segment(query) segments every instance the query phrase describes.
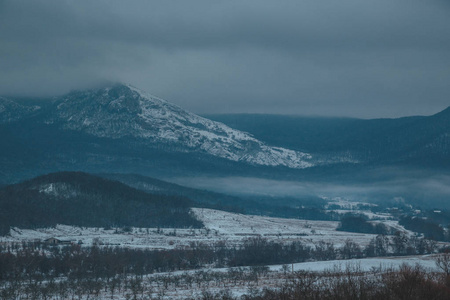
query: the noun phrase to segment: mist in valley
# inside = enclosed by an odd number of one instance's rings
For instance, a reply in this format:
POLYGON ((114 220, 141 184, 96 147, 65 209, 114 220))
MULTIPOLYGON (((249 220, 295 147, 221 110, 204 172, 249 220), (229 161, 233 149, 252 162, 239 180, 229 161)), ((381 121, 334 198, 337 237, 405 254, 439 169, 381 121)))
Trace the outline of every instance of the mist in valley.
POLYGON ((275 205, 277 201, 284 202, 300 203, 314 199, 320 202, 320 199, 330 200, 341 198, 349 201, 374 203, 387 206, 410 205, 425 209, 445 209, 450 208, 450 176, 445 173, 428 174, 425 170, 422 177, 418 171, 408 173, 386 174, 385 179, 381 179, 383 170, 379 170, 378 180, 357 180, 353 181, 348 179, 336 181, 301 180, 303 181, 269 179, 250 177, 183 177, 171 178, 167 180, 183 185, 195 188, 209 190, 255 200, 260 199, 273 199, 275 205))

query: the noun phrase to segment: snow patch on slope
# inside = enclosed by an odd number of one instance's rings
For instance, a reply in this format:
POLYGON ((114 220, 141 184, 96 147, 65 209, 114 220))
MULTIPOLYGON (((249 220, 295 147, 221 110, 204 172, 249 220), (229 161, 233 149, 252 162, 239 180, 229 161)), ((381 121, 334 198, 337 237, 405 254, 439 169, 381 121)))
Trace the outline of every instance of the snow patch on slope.
POLYGON ((52 196, 59 197, 63 197, 67 199, 75 197, 79 195, 80 193, 76 188, 70 185, 65 183, 58 182, 56 183, 52 183, 42 184, 35 188, 41 193, 43 193, 52 196))
POLYGON ((6 123, 16 121, 28 116, 32 114, 37 110, 42 109, 38 106, 25 106, 15 102, 6 98, 0 97, 0 123, 6 123))

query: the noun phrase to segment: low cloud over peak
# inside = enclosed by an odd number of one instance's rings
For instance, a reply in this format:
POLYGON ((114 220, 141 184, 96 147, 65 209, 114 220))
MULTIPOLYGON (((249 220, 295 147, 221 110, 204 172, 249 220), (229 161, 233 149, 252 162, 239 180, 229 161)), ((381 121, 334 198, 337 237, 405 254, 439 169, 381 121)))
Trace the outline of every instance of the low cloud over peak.
POLYGON ((444 1, 378 1, 369 3, 353 0, 337 1, 244 1, 213 2, 209 1, 97 1, 7 1, 0 1, 0 95, 48 96, 92 86, 105 81, 129 82, 195 112, 206 113, 235 112, 285 113, 369 117, 391 117, 415 114, 432 114, 448 106, 450 73, 450 40, 447 36, 450 30, 449 5, 444 1))

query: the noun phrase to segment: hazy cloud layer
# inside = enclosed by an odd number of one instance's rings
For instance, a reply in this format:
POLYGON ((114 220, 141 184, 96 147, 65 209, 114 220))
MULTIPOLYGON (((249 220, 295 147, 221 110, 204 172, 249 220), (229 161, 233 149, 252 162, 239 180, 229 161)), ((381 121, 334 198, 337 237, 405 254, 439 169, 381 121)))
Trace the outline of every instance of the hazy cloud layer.
POLYGON ((432 114, 450 105, 450 6, 447 1, 398 0, 360 1, 356 0, 254 1, 82 1, 40 1, 0 0, 0 95, 52 95, 64 93, 70 90, 95 86, 110 81, 127 82, 193 111, 203 113, 230 112, 247 112, 387 117, 416 114, 432 114))
POLYGON ((358 183, 354 182, 340 183, 308 181, 295 181, 273 180, 259 178, 241 177, 191 177, 169 178, 168 181, 173 181, 179 184, 197 188, 215 191, 239 196, 270 197, 277 198, 284 197, 301 198, 313 196, 325 197, 331 199, 339 197, 353 201, 366 201, 370 202, 389 201, 396 199, 403 199, 410 203, 419 203, 423 206, 450 207, 450 205, 447 201, 450 195, 450 188, 448 184, 450 177, 444 174, 424 175, 421 177, 416 177, 417 173, 426 173, 417 170, 416 174, 405 173, 399 178, 392 177, 386 180, 372 182, 370 183, 358 183))

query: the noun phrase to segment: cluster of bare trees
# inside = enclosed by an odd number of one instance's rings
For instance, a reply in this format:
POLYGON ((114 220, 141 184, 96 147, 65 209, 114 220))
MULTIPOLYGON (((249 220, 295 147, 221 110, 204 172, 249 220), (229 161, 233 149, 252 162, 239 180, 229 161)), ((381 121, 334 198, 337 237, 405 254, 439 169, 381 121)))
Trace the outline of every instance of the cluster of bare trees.
MULTIPOLYGON (((399 224, 403 225, 406 228, 412 231, 417 232, 424 234, 427 238, 439 241, 450 241, 450 236, 449 232, 445 230, 443 226, 440 225, 436 222, 431 219, 426 219, 421 217, 411 216, 406 216, 401 218, 400 219, 399 224)), ((442 218, 444 219, 440 221, 448 221, 448 216, 445 212, 442 217, 446 216, 447 218, 442 218)))
POLYGON ((222 290, 218 292, 205 291, 199 296, 185 299, 220 300, 301 300, 326 300, 330 299, 351 300, 376 300, 380 299, 393 300, 421 300, 426 299, 443 300, 450 299, 450 278, 448 274, 428 272, 419 266, 402 265, 399 270, 387 269, 379 269, 368 272, 362 272, 357 266, 348 268, 344 270, 336 270, 320 272, 308 272, 304 271, 285 274, 275 287, 256 289, 258 288, 249 288, 246 294, 239 297, 235 296, 228 290, 222 290))
POLYGON ((118 275, 108 279, 100 279, 90 278, 78 279, 36 280, 29 282, 12 280, 7 285, 3 284, 0 288, 0 299, 69 299, 112 298, 119 297, 127 299, 166 299, 175 295, 179 299, 228 300, 238 300, 321 299, 359 299, 364 300, 379 299, 396 300, 433 299, 437 300, 450 299, 450 276, 445 273, 434 273, 428 272, 418 266, 403 265, 399 270, 379 269, 368 272, 363 272, 356 266, 342 270, 338 268, 332 271, 316 272, 270 272, 265 267, 237 268, 230 269, 226 272, 215 272, 205 271, 187 272, 180 274, 169 274, 142 276, 128 276, 118 275), (236 288, 247 291, 241 296, 235 296, 231 291, 236 288), (267 283, 276 283, 272 287, 267 283))
MULTIPOLYGON (((354 299, 369 300, 373 299, 400 300, 404 299, 413 300, 434 299, 439 300, 450 299, 450 279, 448 275, 441 273, 434 273, 428 272, 419 266, 412 267, 404 264, 399 270, 379 270, 367 273, 361 272, 358 268, 341 271, 330 271, 318 273, 304 272, 289 274, 284 282, 274 289, 266 289, 253 295, 245 295, 242 299, 249 300, 268 300, 283 299, 287 300, 302 299, 306 300, 313 299, 343 299, 341 300, 354 299)), ((222 299, 218 297, 203 298, 206 299, 222 299)))
POLYGON ((168 294, 183 290, 185 295, 198 294, 197 291, 202 291, 206 296, 208 289, 227 289, 238 286, 256 286, 262 278, 274 280, 277 278, 275 273, 270 273, 268 267, 262 266, 245 267, 231 268, 226 272, 220 271, 215 272, 202 270, 192 271, 186 271, 182 273, 164 273, 142 276, 144 275, 118 274, 109 278, 101 278, 87 277, 83 278, 63 277, 46 279, 42 276, 36 277, 32 280, 24 280, 18 277, 0 283, 0 299, 68 299, 113 298, 117 296, 129 299, 162 299, 168 294))
MULTIPOLYGON (((138 291, 142 294, 142 286, 153 286, 143 283, 144 276, 148 274, 183 270, 195 270, 206 266, 223 267, 254 266, 249 276, 233 269, 228 276, 235 282, 254 280, 258 281, 259 275, 265 272, 263 265, 293 263, 306 261, 357 258, 395 254, 401 255, 410 254, 413 250, 407 250, 412 246, 415 252, 428 253, 435 251, 436 244, 425 240, 409 238, 400 233, 390 239, 381 235, 374 238, 370 244, 364 248, 349 240, 340 248, 335 248, 332 243, 321 242, 312 247, 297 241, 287 244, 271 241, 258 237, 245 240, 240 246, 230 246, 221 241, 213 245, 193 243, 188 248, 167 250, 132 249, 116 247, 82 247, 78 245, 64 246, 50 246, 37 243, 15 244, 0 248, 0 282, 1 294, 4 299, 15 299, 19 293, 35 300, 35 295, 41 295, 44 299, 48 293, 64 299, 63 291, 75 295, 97 295, 102 291, 119 292, 125 290, 138 291)), ((177 281, 191 286, 201 278, 200 282, 205 283, 211 281, 205 274, 199 273, 195 280, 186 275, 185 279, 177 281)), ((173 281, 163 278, 155 282, 162 282, 166 285, 173 281)), ((158 291, 165 290, 158 285, 158 291)))
POLYGON ((133 249, 118 247, 101 247, 97 246, 83 247, 76 245, 54 247, 39 243, 18 244, 0 247, 0 280, 17 277, 50 276, 67 276, 77 278, 83 278, 87 276, 97 278, 108 278, 123 273, 127 273, 141 275, 156 272, 164 272, 196 269, 206 266, 227 267, 279 264, 340 259, 371 257, 390 255, 406 255, 432 253, 437 249, 434 242, 422 239, 408 237, 402 233, 390 238, 380 235, 375 237, 366 247, 362 247, 350 240, 346 241, 343 247, 337 248, 331 243, 320 242, 313 246, 309 246, 299 241, 284 244, 259 237, 247 239, 240 246, 230 246, 223 242, 218 242, 212 245, 201 243, 191 243, 190 247, 169 250, 133 249))

